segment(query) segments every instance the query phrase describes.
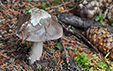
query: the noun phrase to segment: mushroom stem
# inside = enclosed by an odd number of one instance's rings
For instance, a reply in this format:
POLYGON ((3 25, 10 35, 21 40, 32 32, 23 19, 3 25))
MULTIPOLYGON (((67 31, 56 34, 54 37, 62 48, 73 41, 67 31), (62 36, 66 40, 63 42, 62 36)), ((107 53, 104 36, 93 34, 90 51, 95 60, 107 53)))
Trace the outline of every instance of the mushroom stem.
POLYGON ((31 46, 31 50, 29 58, 30 59, 29 63, 30 65, 34 63, 36 60, 40 60, 41 54, 42 56, 43 46, 43 42, 34 42, 32 48, 31 46))

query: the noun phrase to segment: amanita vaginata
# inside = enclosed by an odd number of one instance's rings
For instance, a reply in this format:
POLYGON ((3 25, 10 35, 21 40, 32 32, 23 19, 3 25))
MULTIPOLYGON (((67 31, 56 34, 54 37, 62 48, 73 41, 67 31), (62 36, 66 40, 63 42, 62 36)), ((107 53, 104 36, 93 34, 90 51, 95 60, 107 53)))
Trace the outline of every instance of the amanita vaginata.
POLYGON ((31 48, 29 59, 30 59, 29 64, 33 64, 36 60, 40 60, 41 54, 42 56, 43 46, 43 42, 45 41, 57 39, 61 37, 62 37, 63 31, 62 27, 57 21, 56 22, 54 18, 53 20, 53 17, 45 11, 41 9, 37 8, 33 8, 29 10, 29 13, 25 14, 21 17, 19 19, 17 23, 15 28, 15 32, 18 37, 22 39, 26 39, 27 41, 31 41, 33 42, 33 46, 31 48), (24 35, 24 37, 21 36, 24 35))

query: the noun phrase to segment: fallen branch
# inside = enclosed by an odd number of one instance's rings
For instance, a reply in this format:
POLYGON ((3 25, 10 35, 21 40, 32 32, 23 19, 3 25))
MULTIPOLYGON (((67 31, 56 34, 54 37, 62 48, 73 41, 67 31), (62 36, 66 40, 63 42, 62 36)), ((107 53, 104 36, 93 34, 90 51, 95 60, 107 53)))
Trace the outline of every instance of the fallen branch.
POLYGON ((72 25, 83 30, 85 30, 89 28, 91 26, 96 26, 94 25, 100 26, 106 29, 110 32, 113 33, 113 28, 109 26, 103 25, 100 24, 92 20, 86 19, 87 18, 82 18, 72 15, 68 14, 64 14, 60 13, 60 15, 59 13, 57 17, 59 18, 57 19, 64 23, 70 25, 72 25))

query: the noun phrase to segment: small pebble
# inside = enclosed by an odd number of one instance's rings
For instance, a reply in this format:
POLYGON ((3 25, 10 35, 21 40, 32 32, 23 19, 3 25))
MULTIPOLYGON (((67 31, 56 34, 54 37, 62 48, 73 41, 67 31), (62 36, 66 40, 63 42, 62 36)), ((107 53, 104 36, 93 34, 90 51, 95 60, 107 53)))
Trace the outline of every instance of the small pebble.
POLYGON ((9 30, 10 34, 12 31, 10 28, 9 30))
POLYGON ((2 38, 2 35, 0 35, 0 38, 2 38))

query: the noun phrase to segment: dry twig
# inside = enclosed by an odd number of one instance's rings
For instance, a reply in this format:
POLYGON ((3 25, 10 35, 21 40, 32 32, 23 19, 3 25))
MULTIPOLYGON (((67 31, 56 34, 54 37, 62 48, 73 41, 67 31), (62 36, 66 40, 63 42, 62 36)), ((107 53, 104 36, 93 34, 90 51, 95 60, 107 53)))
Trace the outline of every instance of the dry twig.
POLYGON ((63 39, 61 37, 62 46, 63 46, 66 57, 66 59, 67 65, 69 62, 68 55, 67 55, 65 46, 63 42, 63 39))

